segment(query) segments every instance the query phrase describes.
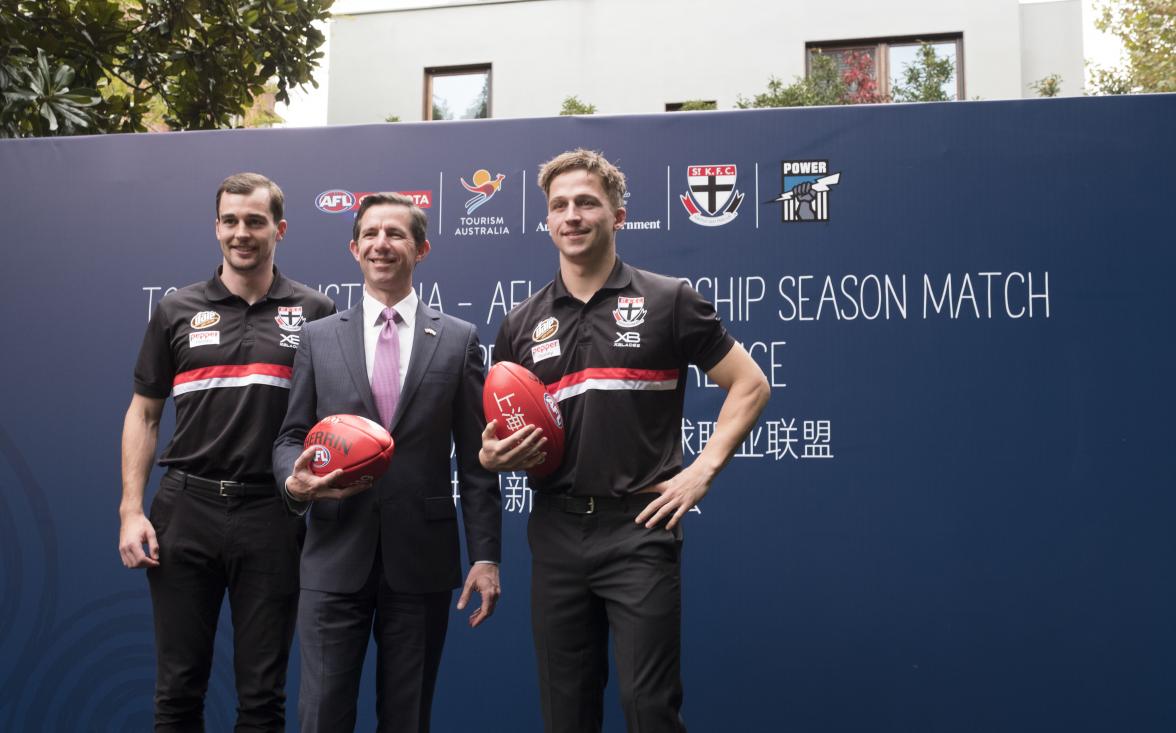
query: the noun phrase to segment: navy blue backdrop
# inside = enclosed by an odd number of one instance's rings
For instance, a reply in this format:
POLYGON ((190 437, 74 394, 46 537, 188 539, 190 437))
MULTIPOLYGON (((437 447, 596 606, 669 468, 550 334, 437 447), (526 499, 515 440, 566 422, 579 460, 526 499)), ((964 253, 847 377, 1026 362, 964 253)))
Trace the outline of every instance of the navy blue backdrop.
MULTIPOLYGON (((628 173, 630 227, 617 238, 622 259, 693 281, 769 375, 774 395, 762 419, 688 524, 685 563, 685 718, 698 731, 1170 731, 1176 728, 1176 555, 1170 281, 1176 268, 1171 232, 1176 96, 1135 97, 492 121, 0 141, 4 346, 0 440, 0 730, 147 730, 154 672, 150 610, 144 575, 121 568, 116 549, 120 430, 131 392, 131 371, 150 309, 167 289, 207 278, 220 259, 213 233, 215 187, 231 171, 263 171, 286 189, 289 229, 277 257, 283 272, 331 294, 342 309, 358 296, 360 275, 346 248, 354 194, 382 190, 415 191, 428 211, 433 252, 417 272, 424 300, 475 324, 490 344, 506 309, 552 278, 557 266, 535 177, 538 163, 571 146, 601 149, 628 173), (475 210, 466 186, 502 175, 498 190, 475 210), (809 208, 801 203, 806 181, 818 189, 809 208)), ((453 616, 434 717, 437 731, 540 729, 527 611, 529 489, 520 477, 504 477, 504 595, 496 617, 474 632, 453 616)), ((687 459, 705 445, 722 393, 698 382, 689 392, 682 439, 687 459)), ((229 730, 234 702, 226 622, 208 700, 209 730, 229 730)), ((373 727, 371 676, 365 678, 360 729, 373 727)), ((623 728, 611 688, 607 730, 623 728)), ((291 720, 297 698, 297 662, 289 684, 291 720)))

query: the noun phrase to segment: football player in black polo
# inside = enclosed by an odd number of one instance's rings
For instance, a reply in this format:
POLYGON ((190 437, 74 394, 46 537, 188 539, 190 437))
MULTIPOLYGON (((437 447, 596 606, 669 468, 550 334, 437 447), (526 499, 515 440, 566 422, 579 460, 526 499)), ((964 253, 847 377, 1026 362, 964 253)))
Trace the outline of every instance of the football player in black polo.
POLYGON ((281 188, 260 174, 244 173, 225 178, 217 192, 215 229, 224 261, 209 280, 184 287, 162 299, 152 314, 134 372, 134 389, 122 435, 122 491, 119 551, 126 568, 146 568, 154 610, 157 663, 155 722, 156 731, 203 731, 203 701, 208 684, 217 620, 226 590, 231 608, 238 707, 237 731, 284 731, 285 675, 296 615, 299 555, 305 528, 301 518, 288 514, 272 478, 271 447, 286 411, 293 359, 303 323, 334 313, 334 303, 323 294, 282 276, 274 266, 275 249, 286 232, 281 188), (158 462, 167 469, 152 500, 149 518, 143 511, 144 491, 156 450, 161 413, 169 393, 175 402, 176 429, 158 462))
MULTIPOLYGON (((601 730, 609 633, 613 638, 621 700, 630 731, 683 731, 680 662, 681 581, 682 518, 705 494, 764 409, 771 390, 761 369, 723 327, 711 305, 683 281, 630 267, 617 257, 615 237, 626 221, 624 175, 599 153, 575 149, 544 164, 538 180, 547 197, 549 232, 559 254, 559 276, 507 315, 495 343, 494 359, 519 363, 535 373, 559 402, 566 424, 564 459, 554 474, 532 481, 535 497, 528 532, 532 555, 532 620, 545 728, 551 733, 601 730), (693 362, 726 392, 714 433, 694 462, 683 470, 680 434, 687 368, 693 362)), ((480 459, 485 467, 500 471, 525 469, 541 461, 545 439, 533 425, 497 441, 493 420, 484 433, 480 459)))

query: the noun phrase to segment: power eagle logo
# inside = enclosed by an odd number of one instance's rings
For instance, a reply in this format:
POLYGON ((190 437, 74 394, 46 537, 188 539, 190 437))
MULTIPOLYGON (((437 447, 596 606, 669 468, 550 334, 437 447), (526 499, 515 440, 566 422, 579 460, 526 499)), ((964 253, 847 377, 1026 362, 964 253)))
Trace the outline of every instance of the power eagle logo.
POLYGON ((690 221, 703 226, 720 226, 728 223, 735 218, 745 195, 735 188, 737 177, 737 166, 733 164, 721 164, 719 165, 691 165, 687 167, 688 191, 680 196, 681 203, 689 214, 690 221))
POLYGON ((829 174, 827 160, 804 160, 800 161, 781 161, 782 194, 768 203, 780 203, 782 208, 782 222, 810 221, 829 221, 829 192, 831 187, 839 183, 840 172, 829 174))

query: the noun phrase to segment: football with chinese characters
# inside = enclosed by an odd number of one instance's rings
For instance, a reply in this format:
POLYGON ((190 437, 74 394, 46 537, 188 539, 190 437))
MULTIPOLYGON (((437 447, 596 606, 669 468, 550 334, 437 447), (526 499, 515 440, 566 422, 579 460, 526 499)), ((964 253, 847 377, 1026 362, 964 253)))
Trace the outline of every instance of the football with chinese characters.
POLYGON ((394 450, 393 440, 388 431, 377 423, 361 416, 342 414, 325 417, 310 429, 304 442, 304 447, 315 449, 311 464, 312 472, 322 477, 340 468, 344 471, 334 485, 345 486, 364 479, 374 480, 380 477, 387 469, 394 450))
POLYGON ((547 391, 543 382, 525 367, 511 362, 498 362, 491 367, 486 378, 483 394, 483 407, 487 421, 496 420, 496 437, 501 440, 527 425, 535 425, 541 428, 547 441, 543 449, 546 455, 544 462, 528 471, 534 477, 541 478, 551 474, 559 467, 564 451, 564 424, 557 400, 547 391))

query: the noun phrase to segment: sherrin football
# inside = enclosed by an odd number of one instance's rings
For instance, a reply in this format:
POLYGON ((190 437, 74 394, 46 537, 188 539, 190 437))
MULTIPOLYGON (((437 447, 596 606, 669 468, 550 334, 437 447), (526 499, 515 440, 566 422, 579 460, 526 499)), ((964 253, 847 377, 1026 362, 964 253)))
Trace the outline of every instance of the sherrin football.
POLYGON ((343 414, 325 417, 309 430, 304 442, 304 447, 316 449, 311 464, 311 471, 318 476, 324 476, 337 469, 342 469, 343 473, 335 485, 346 486, 367 477, 374 480, 380 477, 387 469, 394 450, 393 440, 389 432, 377 423, 361 416, 343 414))
POLYGON ((501 440, 527 425, 533 424, 541 428, 547 440, 544 449, 546 456, 542 463, 528 471, 532 476, 541 478, 551 474, 558 468, 562 460, 564 449, 564 423, 557 401, 546 389, 544 384, 537 376, 519 364, 504 361, 493 364, 488 373, 483 390, 483 407, 487 421, 496 420, 496 437, 501 440))

